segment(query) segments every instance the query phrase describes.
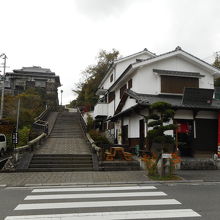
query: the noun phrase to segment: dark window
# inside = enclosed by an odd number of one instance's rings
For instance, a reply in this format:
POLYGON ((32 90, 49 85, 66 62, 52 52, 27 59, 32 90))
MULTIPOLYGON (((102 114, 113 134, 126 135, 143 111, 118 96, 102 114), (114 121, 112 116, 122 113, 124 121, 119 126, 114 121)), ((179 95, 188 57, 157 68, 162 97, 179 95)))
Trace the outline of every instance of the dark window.
POLYGON ((107 103, 107 95, 104 95, 104 102, 107 103))
POLYGON ((184 92, 184 88, 199 88, 199 79, 197 78, 184 77, 170 76, 161 76, 161 92, 164 93, 177 93, 181 94, 184 92))
POLYGON ((131 78, 128 82, 128 89, 131 89, 132 87, 132 80, 131 78))
POLYGON ((120 97, 121 99, 123 95, 125 90, 126 90, 127 87, 126 84, 124 86, 120 88, 120 97))
POLYGON ((0 138, 0 142, 5 142, 5 137, 1 135, 0 138))
POLYGON ((110 92, 108 95, 108 103, 112 102, 115 98, 115 92, 110 92))
POLYGON ((110 82, 114 81, 113 80, 113 73, 110 77, 110 82))
POLYGON ((128 137, 128 125, 124 125, 126 126, 122 126, 122 144, 128 145, 128 140, 129 142, 128 137))

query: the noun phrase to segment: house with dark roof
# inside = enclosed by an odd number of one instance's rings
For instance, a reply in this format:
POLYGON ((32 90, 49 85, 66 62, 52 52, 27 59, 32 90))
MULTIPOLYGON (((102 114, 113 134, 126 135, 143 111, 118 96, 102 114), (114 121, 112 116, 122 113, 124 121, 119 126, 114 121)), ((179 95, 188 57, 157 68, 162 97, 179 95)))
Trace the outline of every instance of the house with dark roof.
POLYGON ((95 107, 94 112, 94 116, 101 129, 111 134, 117 143, 127 145, 131 147, 138 145, 143 150, 147 148, 145 141, 148 128, 144 119, 149 113, 149 106, 153 103, 160 101, 171 103, 175 111, 173 122, 179 126, 176 132, 169 131, 169 134, 174 136, 178 141, 179 148, 183 156, 194 156, 202 154, 211 154, 216 153, 220 144, 220 119, 220 101, 213 99, 214 85, 214 79, 220 77, 220 70, 178 47, 174 50, 163 54, 157 55, 145 49, 144 51, 135 54, 118 60, 114 62, 103 80, 99 86, 97 93, 100 97, 99 101, 95 107))

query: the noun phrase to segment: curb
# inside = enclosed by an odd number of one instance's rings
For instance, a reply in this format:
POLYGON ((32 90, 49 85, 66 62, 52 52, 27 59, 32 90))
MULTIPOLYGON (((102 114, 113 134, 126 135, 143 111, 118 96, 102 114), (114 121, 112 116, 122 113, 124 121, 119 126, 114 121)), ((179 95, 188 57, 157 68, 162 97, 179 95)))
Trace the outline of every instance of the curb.
MULTIPOLYGON (((197 180, 188 180, 170 181, 145 181, 127 182, 116 182, 118 181, 111 182, 107 182, 89 183, 75 183, 77 182, 69 183, 51 183, 33 184, 25 184, 22 186, 21 185, 17 186, 13 186, 5 184, 1 185, 0 186, 0 187, 47 187, 45 186, 51 187, 55 187, 59 186, 59 187, 78 186, 85 186, 83 187, 92 186, 100 186, 119 185, 144 185, 159 184, 163 185, 164 184, 175 184, 194 183, 206 183, 210 181, 206 181, 199 179, 197 180)), ((218 181, 211 181, 212 183, 218 181)))

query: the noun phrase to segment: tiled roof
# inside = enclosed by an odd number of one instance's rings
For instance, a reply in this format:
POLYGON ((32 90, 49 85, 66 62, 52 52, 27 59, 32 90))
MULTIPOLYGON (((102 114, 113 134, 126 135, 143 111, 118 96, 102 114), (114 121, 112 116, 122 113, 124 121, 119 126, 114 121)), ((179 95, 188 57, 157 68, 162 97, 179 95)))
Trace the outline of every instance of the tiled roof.
POLYGON ((208 106, 206 105, 196 104, 190 105, 182 104, 182 97, 184 96, 178 95, 157 95, 143 94, 137 93, 131 90, 127 90, 126 93, 133 98, 136 99, 138 104, 147 106, 152 104, 156 102, 165 102, 169 103, 174 107, 186 108, 193 109, 191 108, 208 109, 220 109, 220 100, 213 99, 212 104, 208 106))

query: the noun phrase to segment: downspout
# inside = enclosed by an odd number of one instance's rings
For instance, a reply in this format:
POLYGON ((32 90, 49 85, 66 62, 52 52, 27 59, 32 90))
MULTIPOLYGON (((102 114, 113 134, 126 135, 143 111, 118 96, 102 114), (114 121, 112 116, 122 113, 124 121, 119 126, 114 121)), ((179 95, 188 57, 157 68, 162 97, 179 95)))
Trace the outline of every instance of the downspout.
MULTIPOLYGON (((114 66, 113 73, 114 73, 113 82, 117 81, 116 80, 116 66, 114 66)), ((117 136, 116 138, 116 133, 115 122, 114 125, 114 139, 118 138, 117 139, 119 138, 117 136)), ((114 105, 114 115, 115 113, 115 104, 116 94, 116 90, 115 92, 114 105)))

